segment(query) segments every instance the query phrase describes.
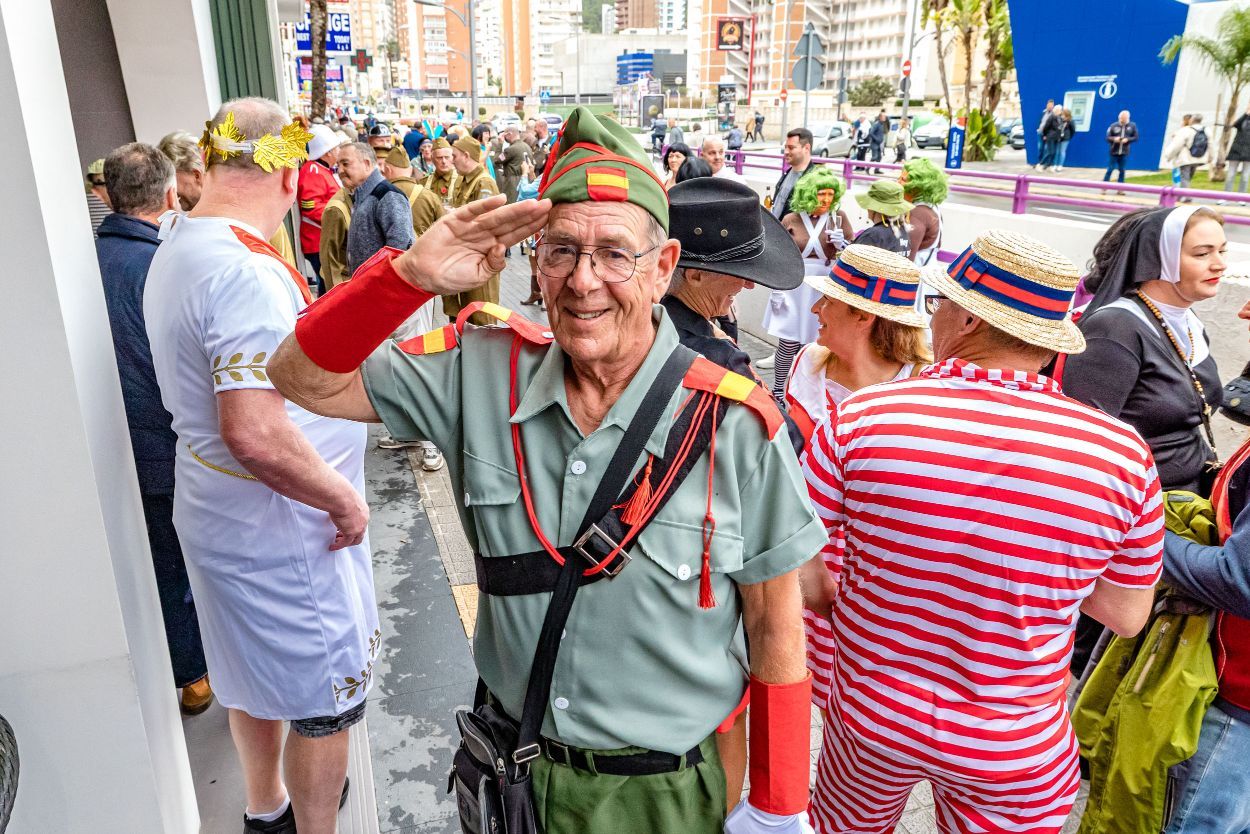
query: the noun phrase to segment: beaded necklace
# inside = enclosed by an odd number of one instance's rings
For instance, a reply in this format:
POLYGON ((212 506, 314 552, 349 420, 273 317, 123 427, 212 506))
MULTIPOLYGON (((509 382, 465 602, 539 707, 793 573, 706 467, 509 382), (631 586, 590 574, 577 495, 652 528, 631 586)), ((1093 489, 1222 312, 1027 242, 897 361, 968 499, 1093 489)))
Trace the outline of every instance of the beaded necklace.
MULTIPOLYGON (((1135 290, 1136 296, 1156 319, 1188 373, 1194 389, 1198 395, 1201 406, 1200 416, 1212 451, 1215 452, 1215 441, 1210 421, 1211 410, 1205 396, 1205 389, 1191 365, 1194 354, 1195 346, 1192 328, 1186 328, 1190 347, 1188 354, 1183 350, 1175 334, 1154 302, 1140 290, 1135 290)), ((1218 453, 1217 451, 1214 466, 1218 466, 1218 453)))

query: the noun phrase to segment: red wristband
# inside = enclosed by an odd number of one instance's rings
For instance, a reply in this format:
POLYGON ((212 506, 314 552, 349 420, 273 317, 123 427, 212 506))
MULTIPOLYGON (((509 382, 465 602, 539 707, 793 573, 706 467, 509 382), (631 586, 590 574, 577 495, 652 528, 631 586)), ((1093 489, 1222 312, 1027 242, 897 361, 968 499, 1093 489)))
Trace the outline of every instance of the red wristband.
POLYGON ((761 811, 782 816, 791 816, 802 812, 808 807, 809 797, 811 700, 811 673, 803 681, 787 684, 767 684, 752 676, 750 685, 749 758, 750 804, 761 811))
POLYGON ((305 309, 300 315, 295 328, 296 339, 306 355, 321 368, 334 373, 348 373, 354 370, 415 311, 432 298, 432 294, 416 287, 399 276, 391 262, 402 251, 386 246, 360 266, 349 281, 334 288, 305 309))

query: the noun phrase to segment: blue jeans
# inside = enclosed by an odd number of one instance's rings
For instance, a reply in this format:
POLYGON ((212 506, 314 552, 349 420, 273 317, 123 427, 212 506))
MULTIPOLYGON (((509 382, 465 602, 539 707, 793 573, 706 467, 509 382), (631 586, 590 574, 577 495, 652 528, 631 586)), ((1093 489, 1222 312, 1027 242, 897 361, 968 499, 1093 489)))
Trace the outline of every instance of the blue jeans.
POLYGON ((1110 158, 1109 164, 1104 177, 1104 181, 1110 181, 1113 170, 1118 169, 1119 173, 1118 180, 1121 184, 1125 182, 1127 158, 1127 154, 1118 155, 1112 154, 1110 158))
POLYGON ((1040 165, 1044 167, 1056 164, 1055 160, 1058 148, 1058 142, 1051 140, 1043 142, 1043 148, 1040 161, 1040 165))
POLYGON ((1066 161, 1066 152, 1071 140, 1064 140, 1058 144, 1058 146, 1053 164, 1058 167, 1063 167, 1066 161))
POLYGON ((1179 778, 1176 808, 1164 834, 1247 834, 1250 830, 1250 771, 1245 764, 1250 752, 1250 724, 1232 717, 1213 705, 1204 718, 1197 751, 1188 762, 1178 767, 1179 778))

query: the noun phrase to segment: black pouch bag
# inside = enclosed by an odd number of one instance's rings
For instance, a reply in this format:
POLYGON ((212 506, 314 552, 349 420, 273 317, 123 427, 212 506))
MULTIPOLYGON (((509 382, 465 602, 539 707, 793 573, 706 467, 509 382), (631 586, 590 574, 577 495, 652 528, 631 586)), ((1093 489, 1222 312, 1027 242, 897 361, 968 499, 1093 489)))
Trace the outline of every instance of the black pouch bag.
MULTIPOLYGON (((534 807, 529 761, 540 755, 538 741, 549 695, 561 633, 568 619, 584 564, 571 548, 561 548, 565 557, 538 640, 519 724, 485 697, 485 688, 480 684, 474 710, 459 710, 456 715, 462 743, 454 756, 448 791, 455 789, 463 834, 541 834, 534 807)), ((579 539, 614 508, 615 498, 626 488, 638 457, 697 354, 679 344, 657 375, 607 468, 589 504, 579 532, 579 539)))

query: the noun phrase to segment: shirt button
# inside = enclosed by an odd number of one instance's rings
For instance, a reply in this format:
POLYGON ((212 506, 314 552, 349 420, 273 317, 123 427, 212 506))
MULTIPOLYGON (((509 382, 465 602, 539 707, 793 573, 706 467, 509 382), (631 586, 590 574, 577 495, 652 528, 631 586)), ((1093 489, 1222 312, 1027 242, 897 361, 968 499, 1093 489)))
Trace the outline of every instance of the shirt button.
POLYGON ((557 709, 562 710, 566 710, 569 706, 569 702, 566 698, 562 697, 558 697, 553 701, 553 706, 557 709))
POLYGON ((688 565, 684 564, 679 566, 677 573, 678 579, 684 581, 690 578, 691 574, 691 569, 688 565))
POLYGON ((553 331, 543 331, 540 335, 544 338, 550 339, 554 337, 553 331))
POLYGON ((471 502, 469 493, 466 492, 464 495, 464 506, 466 507, 470 506, 471 502))
POLYGON ((587 467, 585 462, 580 460, 574 460, 570 466, 570 471, 575 475, 580 475, 585 473, 587 467))

